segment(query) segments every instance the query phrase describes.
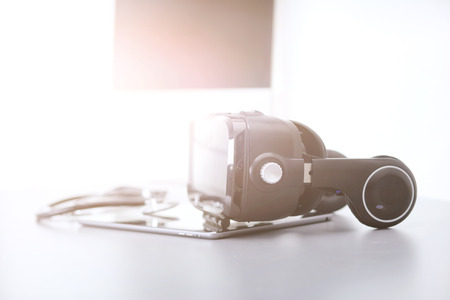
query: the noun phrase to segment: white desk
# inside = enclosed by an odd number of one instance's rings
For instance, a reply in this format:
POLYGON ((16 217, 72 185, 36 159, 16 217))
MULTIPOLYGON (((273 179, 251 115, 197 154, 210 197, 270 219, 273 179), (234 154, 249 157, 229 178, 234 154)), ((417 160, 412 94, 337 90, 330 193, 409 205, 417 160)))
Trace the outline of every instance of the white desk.
POLYGON ((402 223, 389 230, 374 230, 359 223, 347 208, 337 212, 331 222, 317 224, 219 240, 206 240, 95 228, 57 228, 39 225, 34 220, 34 213, 39 206, 55 199, 47 199, 42 192, 0 192, 0 299, 257 299, 450 299, 450 203, 420 199, 411 215, 402 223))

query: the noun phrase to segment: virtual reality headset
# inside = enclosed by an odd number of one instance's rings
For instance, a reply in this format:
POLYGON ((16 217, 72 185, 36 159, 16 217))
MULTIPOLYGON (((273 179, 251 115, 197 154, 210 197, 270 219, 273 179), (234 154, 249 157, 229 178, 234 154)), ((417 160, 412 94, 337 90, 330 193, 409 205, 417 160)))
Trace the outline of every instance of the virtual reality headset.
POLYGON ((377 228, 387 228, 402 222, 411 212, 416 201, 417 189, 413 174, 404 163, 394 157, 380 156, 364 159, 346 158, 338 152, 327 150, 322 140, 313 130, 302 124, 265 115, 259 112, 242 112, 237 114, 214 114, 191 123, 188 192, 191 200, 195 206, 220 222, 226 228, 230 220, 241 221, 265 221, 278 219, 290 216, 329 213, 347 205, 361 223, 377 228))

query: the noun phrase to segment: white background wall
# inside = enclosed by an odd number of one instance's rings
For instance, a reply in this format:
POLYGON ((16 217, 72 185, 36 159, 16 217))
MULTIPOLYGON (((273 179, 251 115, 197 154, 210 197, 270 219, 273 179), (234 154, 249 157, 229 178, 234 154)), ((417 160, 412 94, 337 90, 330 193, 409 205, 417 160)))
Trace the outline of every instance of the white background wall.
POLYGON ((276 0, 273 90, 235 90, 136 92, 114 92, 111 85, 114 0, 64 2, 45 0, 38 1, 5 2, 0 4, 0 85, 0 189, 21 188, 59 189, 74 193, 121 184, 144 184, 154 178, 184 180, 187 174, 187 124, 191 118, 213 111, 235 111, 253 109, 269 112, 270 100, 274 97, 274 114, 305 123, 320 134, 328 147, 341 151, 350 157, 368 157, 381 154, 397 156, 410 166, 416 176, 421 197, 448 198, 443 192, 449 179, 450 162, 447 155, 450 103, 450 1, 308 1, 276 0))
POLYGON ((188 125, 192 119, 209 113, 258 109, 268 113, 272 93, 267 89, 149 91, 139 92, 117 92, 112 89, 113 38, 114 22, 114 0, 82 1, 64 1, 44 0, 38 2, 32 1, 8 2, 0 4, 0 28, 2 37, 0 51, 0 189, 13 189, 38 188, 76 194, 125 184, 144 185, 153 180, 185 181, 187 177, 188 157, 188 125))
POLYGON ((316 131, 323 139, 328 148, 338 150, 350 157, 369 157, 383 154, 395 156, 402 160, 412 169, 418 182, 419 196, 450 199, 446 193, 446 187, 450 181, 449 169, 450 127, 450 1, 418 0, 412 1, 398 0, 361 1, 353 0, 329 1, 325 0, 315 1, 277 0, 275 17, 275 52, 273 86, 277 103, 277 114, 305 123, 316 131))

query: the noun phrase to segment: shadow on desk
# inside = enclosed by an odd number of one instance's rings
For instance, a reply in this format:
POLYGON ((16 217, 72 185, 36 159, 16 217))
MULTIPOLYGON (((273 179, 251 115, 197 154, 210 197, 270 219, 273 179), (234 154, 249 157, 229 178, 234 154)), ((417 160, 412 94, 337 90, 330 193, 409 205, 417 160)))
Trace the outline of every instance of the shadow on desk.
POLYGON ((447 282, 450 277, 450 243, 448 237, 450 222, 447 217, 450 203, 435 201, 419 201, 413 213, 402 223, 392 229, 374 230, 359 223, 347 208, 337 212, 331 221, 322 223, 218 240, 207 240, 87 227, 69 228, 62 226, 50 227, 38 225, 34 220, 34 206, 22 207, 29 195, 25 193, 3 195, 0 204, 0 299, 187 299, 413 299, 450 299, 450 286, 447 282))

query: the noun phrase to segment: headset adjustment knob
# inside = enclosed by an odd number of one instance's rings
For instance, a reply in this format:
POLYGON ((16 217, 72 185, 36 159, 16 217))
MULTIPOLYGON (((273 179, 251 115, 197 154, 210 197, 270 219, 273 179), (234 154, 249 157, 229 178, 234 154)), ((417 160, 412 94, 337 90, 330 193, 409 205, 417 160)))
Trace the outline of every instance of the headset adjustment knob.
POLYGON ((260 176, 263 181, 269 184, 274 184, 280 181, 283 175, 283 170, 281 166, 277 163, 273 162, 267 162, 261 167, 260 172, 260 176))

